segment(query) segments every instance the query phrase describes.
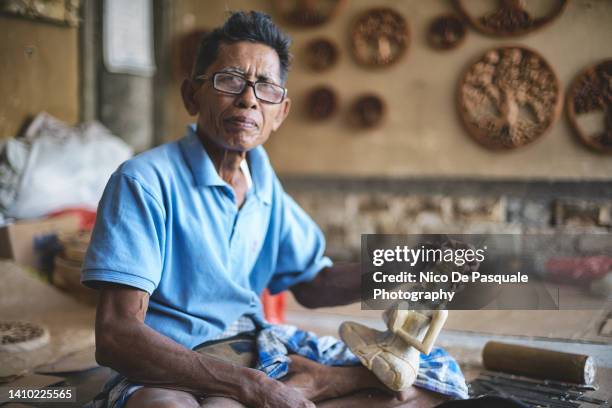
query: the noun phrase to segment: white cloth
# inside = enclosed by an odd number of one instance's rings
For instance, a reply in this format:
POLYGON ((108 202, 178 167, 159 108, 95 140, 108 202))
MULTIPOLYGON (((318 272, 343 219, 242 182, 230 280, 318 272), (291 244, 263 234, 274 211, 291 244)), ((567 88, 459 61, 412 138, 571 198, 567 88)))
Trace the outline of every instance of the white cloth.
POLYGON ((242 172, 245 177, 247 185, 247 190, 251 189, 253 184, 248 164, 246 160, 247 159, 243 159, 240 164, 240 168, 242 172))

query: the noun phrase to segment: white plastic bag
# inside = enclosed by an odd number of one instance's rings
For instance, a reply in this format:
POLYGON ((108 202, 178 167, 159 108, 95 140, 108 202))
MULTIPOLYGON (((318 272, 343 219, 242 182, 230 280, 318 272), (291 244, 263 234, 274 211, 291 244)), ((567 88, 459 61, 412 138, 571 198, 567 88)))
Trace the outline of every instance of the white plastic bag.
POLYGON ((95 210, 110 176, 120 164, 132 156, 133 149, 98 122, 90 122, 72 128, 46 113, 40 113, 26 130, 25 139, 32 144, 30 153, 15 200, 5 215, 16 218, 35 218, 70 207, 78 207, 95 210))

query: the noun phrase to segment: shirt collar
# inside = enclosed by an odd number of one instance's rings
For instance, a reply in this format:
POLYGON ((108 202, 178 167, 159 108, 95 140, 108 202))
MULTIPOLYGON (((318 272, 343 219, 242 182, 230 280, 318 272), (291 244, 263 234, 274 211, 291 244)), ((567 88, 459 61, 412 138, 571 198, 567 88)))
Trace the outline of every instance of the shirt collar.
MULTIPOLYGON (((227 184, 218 174, 210 157, 204 148, 196 133, 196 124, 192 124, 187 127, 187 133, 183 139, 179 142, 183 154, 197 186, 226 186, 227 184)), ((254 191, 258 198, 266 204, 270 204, 272 200, 272 183, 274 176, 266 153, 262 146, 258 146, 247 153, 247 158, 250 168, 254 191)))
POLYGON ((221 186, 226 184, 220 177, 217 172, 212 161, 204 148, 195 131, 196 125, 192 124, 187 127, 187 135, 179 142, 187 163, 193 175, 196 185, 201 186, 221 186))

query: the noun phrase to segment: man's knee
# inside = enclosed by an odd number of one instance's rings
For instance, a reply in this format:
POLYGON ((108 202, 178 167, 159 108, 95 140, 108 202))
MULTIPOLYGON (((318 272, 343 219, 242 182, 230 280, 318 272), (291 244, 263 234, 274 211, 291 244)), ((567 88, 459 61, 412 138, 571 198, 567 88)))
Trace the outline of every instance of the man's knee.
POLYGON ((136 391, 128 400, 124 408, 199 408, 200 406, 196 399, 193 395, 183 391, 158 388, 153 388, 145 387, 136 391))

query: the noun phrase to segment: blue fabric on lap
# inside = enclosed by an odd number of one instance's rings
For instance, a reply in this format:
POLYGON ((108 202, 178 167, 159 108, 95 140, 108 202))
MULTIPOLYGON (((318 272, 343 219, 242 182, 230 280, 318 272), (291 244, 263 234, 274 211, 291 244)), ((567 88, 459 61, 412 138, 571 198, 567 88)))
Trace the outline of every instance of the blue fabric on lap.
MULTIPOLYGON (((361 364, 358 359, 343 342, 331 336, 319 337, 311 332, 301 330, 294 326, 286 325, 266 325, 259 333, 256 339, 258 354, 258 360, 255 367, 273 378, 281 378, 288 373, 290 361, 288 354, 294 353, 325 365, 336 366, 348 366, 361 364)), ((468 399, 468 390, 465 379, 457 362, 442 348, 437 347, 428 355, 421 354, 421 358, 418 375, 413 385, 457 399, 468 399)))

